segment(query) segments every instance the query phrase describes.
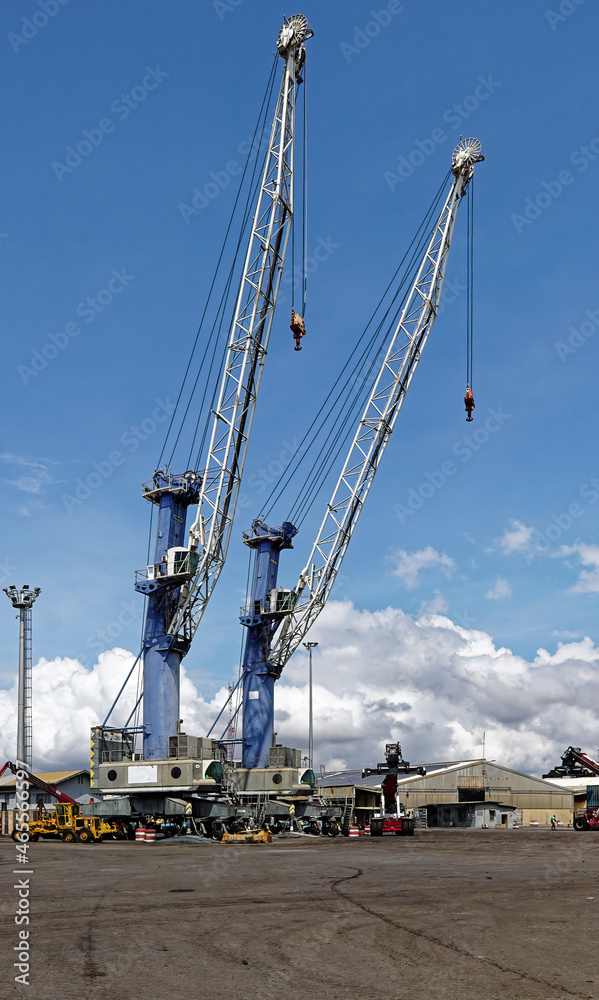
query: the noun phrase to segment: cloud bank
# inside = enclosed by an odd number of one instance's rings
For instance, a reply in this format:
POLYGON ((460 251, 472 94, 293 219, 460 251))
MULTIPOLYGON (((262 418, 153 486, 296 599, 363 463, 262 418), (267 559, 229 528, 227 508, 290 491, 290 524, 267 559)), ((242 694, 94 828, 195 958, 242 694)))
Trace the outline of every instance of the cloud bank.
MULTIPOLYGON (((428 612, 416 619, 393 607, 373 612, 356 610, 350 602, 330 601, 309 636, 319 644, 313 655, 315 764, 330 768, 372 765, 383 759, 385 741, 400 740, 405 758, 415 763, 480 756, 483 730, 486 734, 487 757, 537 775, 556 763, 569 744, 596 749, 596 706, 599 693, 599 651, 589 638, 559 644, 554 654, 540 648, 532 662, 505 648, 497 648, 488 633, 457 625, 446 615, 428 612)), ((91 670, 72 659, 42 660, 33 669, 34 710, 33 715, 34 763, 39 770, 57 767, 88 766, 89 728, 103 719, 134 657, 119 648, 101 654, 91 670)), ((279 742, 306 750, 308 725, 307 656, 298 650, 277 685, 275 722, 279 742)), ((182 714, 185 732, 205 734, 226 699, 225 683, 210 701, 205 700, 184 671, 182 681, 182 714)), ((13 756, 17 690, 0 691, 0 753, 3 759, 13 756)), ((123 723, 136 701, 133 683, 113 724, 123 723)))

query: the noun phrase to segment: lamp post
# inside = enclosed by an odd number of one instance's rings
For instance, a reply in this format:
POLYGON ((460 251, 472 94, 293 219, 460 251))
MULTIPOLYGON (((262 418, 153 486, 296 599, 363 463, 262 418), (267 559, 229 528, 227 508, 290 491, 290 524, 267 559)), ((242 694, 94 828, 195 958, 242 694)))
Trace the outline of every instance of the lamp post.
POLYGON ((24 585, 20 591, 13 586, 4 589, 13 607, 19 611, 20 625, 19 652, 18 694, 17 745, 17 765, 24 764, 31 771, 32 762, 31 702, 32 698, 31 685, 31 671, 32 667, 31 652, 31 628, 32 608, 33 604, 40 593, 40 588, 30 589, 28 585, 24 585))
POLYGON ((309 747, 308 751, 309 765, 310 769, 313 769, 313 707, 312 684, 312 649, 319 644, 316 642, 303 642, 304 647, 308 649, 309 653, 309 747))

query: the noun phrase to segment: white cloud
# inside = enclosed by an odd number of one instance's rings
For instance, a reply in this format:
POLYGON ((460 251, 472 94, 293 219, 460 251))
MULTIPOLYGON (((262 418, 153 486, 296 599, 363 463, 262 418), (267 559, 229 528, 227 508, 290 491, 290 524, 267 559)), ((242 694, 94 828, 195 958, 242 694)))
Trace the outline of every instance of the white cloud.
POLYGON ((503 552, 507 555, 519 553, 531 547, 531 543, 535 528, 526 526, 518 520, 514 519, 510 519, 506 528, 501 538, 497 539, 497 543, 503 552))
POLYGON ((494 587, 485 594, 488 599, 499 599, 511 596, 512 592, 511 586, 509 584, 504 578, 498 577, 497 581, 494 587))
MULTIPOLYGON (((89 767, 89 740, 91 727, 102 723, 136 657, 125 650, 116 648, 99 655, 98 661, 91 669, 72 658, 41 659, 32 670, 32 724, 34 765, 39 771, 79 766, 89 767)), ((181 684, 181 711, 187 732, 200 735, 207 731, 227 697, 226 686, 222 687, 211 703, 204 702, 182 667, 181 684)), ((0 760, 14 759, 16 741, 17 681, 10 690, 0 690, 0 760)), ((133 676, 110 721, 110 725, 124 725, 136 702, 136 684, 133 676)))
POLYGON ((15 468, 19 473, 15 479, 4 479, 5 483, 14 487, 19 491, 38 495, 44 493, 46 487, 55 481, 49 469, 48 465, 43 462, 29 459, 9 453, 1 453, 0 460, 6 464, 15 468))
POLYGON ((11 468, 14 478, 6 478, 2 481, 17 490, 21 494, 26 494, 23 498, 24 502, 18 509, 21 515, 30 517, 47 508, 47 504, 44 500, 50 487, 63 481, 56 476, 60 463, 45 459, 33 459, 9 453, 0 453, 0 461, 11 468))
MULTIPOLYGON (((416 620, 394 607, 373 612, 356 610, 350 602, 330 601, 310 636, 320 644, 314 652, 315 763, 333 767, 370 766, 379 761, 386 741, 401 741, 406 759, 416 762, 479 756, 483 730, 487 735, 487 755, 508 766, 539 774, 556 764, 567 745, 596 746, 596 705, 599 699, 599 650, 587 636, 579 642, 559 643, 554 654, 541 648, 532 662, 496 645, 486 632, 459 626, 440 613, 416 620)), ((91 670, 72 659, 41 660, 33 669, 33 731, 35 764, 40 769, 88 765, 89 727, 102 721, 133 660, 132 654, 116 648, 101 655, 91 670)), ((308 724, 307 657, 302 649, 295 654, 275 688, 276 726, 279 742, 306 750, 308 724)), ((208 702, 183 670, 181 712, 187 733, 204 735, 227 697, 225 684, 208 702)), ((0 758, 13 759, 15 738, 16 690, 0 691, 0 758)), ((134 682, 112 721, 117 725, 126 719, 136 698, 134 682)))
POLYGON ((417 613, 417 617, 434 614, 443 613, 447 612, 449 608, 449 603, 442 593, 438 590, 435 590, 433 599, 422 601, 417 613))
POLYGON ((591 566, 590 570, 584 569, 580 571, 578 582, 569 589, 570 592, 587 593, 599 592, 599 545, 578 542, 571 546, 560 546, 559 555, 566 556, 573 554, 578 555, 580 563, 584 566, 591 566))
POLYGON ((403 549, 396 552, 392 558, 395 563, 392 573, 402 579, 408 588, 414 588, 419 585, 421 571, 435 567, 439 567, 448 578, 455 567, 453 559, 444 553, 440 553, 429 545, 426 548, 410 553, 403 549))

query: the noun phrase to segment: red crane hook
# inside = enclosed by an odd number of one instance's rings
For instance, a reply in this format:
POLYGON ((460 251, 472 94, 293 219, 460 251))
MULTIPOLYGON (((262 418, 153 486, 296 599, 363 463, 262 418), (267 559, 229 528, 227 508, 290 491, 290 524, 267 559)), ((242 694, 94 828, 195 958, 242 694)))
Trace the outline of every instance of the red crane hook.
POLYGON ((301 338, 306 334, 304 319, 292 309, 291 314, 291 319, 290 328, 293 334, 296 344, 294 350, 299 351, 302 349, 300 343, 301 338))
POLYGON ((467 422, 471 422, 473 420, 472 413, 475 407, 474 397, 470 388, 467 384, 466 393, 464 399, 465 407, 467 415, 467 422))

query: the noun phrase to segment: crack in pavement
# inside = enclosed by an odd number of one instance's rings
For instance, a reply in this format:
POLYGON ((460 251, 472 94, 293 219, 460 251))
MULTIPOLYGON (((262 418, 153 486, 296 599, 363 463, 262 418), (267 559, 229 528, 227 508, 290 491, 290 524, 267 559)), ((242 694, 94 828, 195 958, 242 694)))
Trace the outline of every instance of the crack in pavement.
POLYGON ((363 869, 356 868, 354 875, 341 877, 331 883, 331 891, 335 892, 338 896, 372 916, 389 924, 394 927, 407 933, 454 952, 462 956, 490 966, 502 972, 511 974, 553 990, 557 990, 566 995, 591 1000, 590 995, 572 991, 564 986, 559 986, 512 967, 502 965, 494 960, 479 956, 455 944, 447 942, 436 936, 402 924, 398 921, 377 912, 358 900, 340 891, 338 886, 342 883, 361 877, 364 873, 363 869))

